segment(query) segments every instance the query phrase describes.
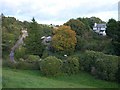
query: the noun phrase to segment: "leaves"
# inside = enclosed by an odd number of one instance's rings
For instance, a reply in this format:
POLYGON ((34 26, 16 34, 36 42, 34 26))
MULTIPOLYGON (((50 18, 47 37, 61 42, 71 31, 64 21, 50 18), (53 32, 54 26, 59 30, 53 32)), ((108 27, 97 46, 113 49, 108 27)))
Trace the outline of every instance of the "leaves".
POLYGON ((55 31, 55 35, 53 36, 52 43, 53 48, 57 51, 71 52, 74 51, 77 40, 76 39, 76 35, 75 31, 71 30, 72 29, 68 26, 61 26, 55 31))

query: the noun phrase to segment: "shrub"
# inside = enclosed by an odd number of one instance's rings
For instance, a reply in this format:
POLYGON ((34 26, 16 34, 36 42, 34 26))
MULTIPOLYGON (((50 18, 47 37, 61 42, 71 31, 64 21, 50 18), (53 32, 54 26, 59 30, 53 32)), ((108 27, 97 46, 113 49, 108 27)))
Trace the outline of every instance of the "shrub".
POLYGON ((38 62, 31 63, 24 61, 21 61, 17 62, 17 64, 16 68, 18 69, 29 70, 39 70, 40 69, 39 66, 38 62))
POLYGON ((31 62, 36 62, 40 60, 40 57, 36 55, 28 55, 27 60, 28 62, 33 63, 31 62))
POLYGON ((80 53, 79 59, 80 57, 80 62, 79 62, 81 65, 82 69, 88 72, 91 72, 91 68, 94 67, 96 67, 95 61, 96 63, 97 58, 102 58, 103 54, 104 53, 92 51, 86 51, 85 53, 81 54, 80 53))
POLYGON ((14 63, 9 60, 3 60, 2 63, 3 68, 4 67, 8 67, 14 69, 16 69, 17 65, 17 63, 14 63))
POLYGON ((50 51, 46 50, 45 49, 42 55, 42 57, 43 59, 49 56, 50 51))
POLYGON ((96 64, 97 76, 102 79, 107 80, 108 80, 112 81, 117 80, 116 75, 116 74, 118 70, 118 57, 116 56, 108 55, 104 55, 104 58, 100 59, 98 57, 96 64))
POLYGON ((106 80, 114 81, 118 79, 116 78, 119 78, 117 74, 118 72, 119 74, 118 65, 119 58, 118 56, 108 55, 104 54, 100 52, 88 51, 86 51, 86 52, 80 55, 79 54, 80 65, 84 68, 82 69, 90 73, 91 72, 93 67, 94 67, 95 72, 96 70, 95 76, 101 79, 106 80))
POLYGON ((50 75, 54 76, 58 75, 61 71, 62 61, 54 56, 50 56, 44 59, 40 62, 40 68, 43 74, 47 76, 52 76, 50 75))
POLYGON ((118 70, 116 74, 116 79, 120 84, 120 58, 119 56, 118 66, 118 70))
POLYGON ((3 67, 7 67, 15 69, 19 69, 28 70, 39 70, 40 69, 39 66, 38 62, 30 63, 21 58, 21 60, 20 60, 15 63, 14 63, 9 60, 3 60, 2 64, 3 62, 2 66, 3 64, 3 67))
POLYGON ((23 58, 26 54, 25 55, 26 49, 23 47, 18 48, 15 52, 15 57, 18 61, 19 58, 23 58))
POLYGON ((79 69, 79 62, 77 58, 75 57, 68 57, 67 60, 66 59, 63 63, 63 69, 62 67, 63 71, 64 72, 70 75, 73 74, 74 74, 78 73, 79 69))

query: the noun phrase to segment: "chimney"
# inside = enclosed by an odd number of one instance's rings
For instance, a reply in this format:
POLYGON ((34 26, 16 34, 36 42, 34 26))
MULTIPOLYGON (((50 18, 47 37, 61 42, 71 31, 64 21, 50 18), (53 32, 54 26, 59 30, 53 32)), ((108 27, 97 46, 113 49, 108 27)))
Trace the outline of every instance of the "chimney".
POLYGON ((97 25, 97 23, 94 23, 94 27, 98 26, 97 25))

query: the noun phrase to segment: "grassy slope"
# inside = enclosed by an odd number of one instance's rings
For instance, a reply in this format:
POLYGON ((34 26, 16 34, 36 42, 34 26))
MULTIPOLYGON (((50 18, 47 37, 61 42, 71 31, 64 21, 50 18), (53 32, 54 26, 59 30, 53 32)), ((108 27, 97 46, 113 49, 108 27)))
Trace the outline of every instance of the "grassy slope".
POLYGON ((109 82, 104 81, 100 80, 93 79, 95 78, 90 75, 86 73, 81 72, 80 74, 76 75, 68 76, 64 75, 56 77, 45 77, 41 75, 39 71, 22 70, 18 70, 6 68, 3 68, 3 87, 14 88, 92 88, 96 87, 101 88, 117 88, 118 86, 118 84, 110 82, 109 82))

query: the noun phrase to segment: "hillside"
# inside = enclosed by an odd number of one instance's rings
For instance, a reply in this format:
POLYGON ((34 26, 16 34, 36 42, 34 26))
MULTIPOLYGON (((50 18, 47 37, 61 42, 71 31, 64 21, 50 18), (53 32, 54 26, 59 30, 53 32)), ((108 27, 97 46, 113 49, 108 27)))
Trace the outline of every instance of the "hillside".
POLYGON ((3 68, 3 88, 14 88, 12 87, 17 88, 117 88, 119 84, 114 83, 110 82, 108 82, 100 80, 96 80, 95 78, 84 72, 80 72, 79 74, 75 75, 68 76, 66 75, 62 75, 58 77, 46 77, 42 76, 40 72, 37 70, 32 71, 28 70, 20 70, 5 68, 3 68))

